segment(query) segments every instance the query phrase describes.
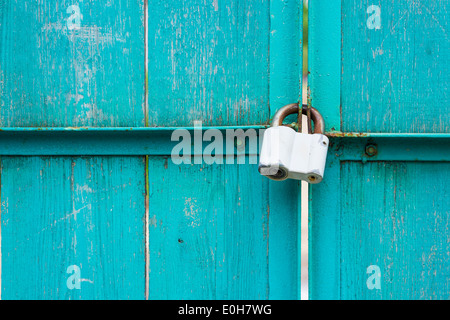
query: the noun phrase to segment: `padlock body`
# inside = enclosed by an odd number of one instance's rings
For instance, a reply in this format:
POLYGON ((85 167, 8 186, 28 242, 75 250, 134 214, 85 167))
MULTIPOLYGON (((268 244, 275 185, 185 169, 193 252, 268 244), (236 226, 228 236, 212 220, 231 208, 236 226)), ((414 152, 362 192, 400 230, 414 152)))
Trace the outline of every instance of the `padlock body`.
POLYGON ((312 183, 319 183, 323 179, 329 140, 324 134, 311 134, 299 133, 291 128, 284 126, 271 127, 265 131, 260 154, 259 170, 261 174, 266 176, 274 180, 284 180, 289 178, 299 180, 303 180, 312 183))

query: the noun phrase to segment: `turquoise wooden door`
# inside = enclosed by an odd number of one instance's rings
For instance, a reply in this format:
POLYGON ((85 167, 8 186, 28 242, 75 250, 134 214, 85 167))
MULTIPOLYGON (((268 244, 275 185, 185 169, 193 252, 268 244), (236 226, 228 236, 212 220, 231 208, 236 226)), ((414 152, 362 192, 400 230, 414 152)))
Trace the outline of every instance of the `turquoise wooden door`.
POLYGON ((332 139, 324 182, 311 190, 310 263, 310 297, 315 299, 449 299, 450 250, 449 239, 450 200, 448 183, 450 179, 450 106, 448 87, 450 43, 448 37, 450 8, 447 1, 310 1, 310 86, 312 106, 321 111, 326 121, 328 134, 332 139))
POLYGON ((192 130, 195 121, 201 121, 203 129, 262 129, 280 106, 301 100, 301 1, 273 1, 259 0, 237 1, 82 0, 0 0, 0 127, 1 181, 1 299, 299 299, 299 182, 274 183, 260 176, 256 164, 173 164, 170 155, 175 142, 170 139, 174 129, 192 130))

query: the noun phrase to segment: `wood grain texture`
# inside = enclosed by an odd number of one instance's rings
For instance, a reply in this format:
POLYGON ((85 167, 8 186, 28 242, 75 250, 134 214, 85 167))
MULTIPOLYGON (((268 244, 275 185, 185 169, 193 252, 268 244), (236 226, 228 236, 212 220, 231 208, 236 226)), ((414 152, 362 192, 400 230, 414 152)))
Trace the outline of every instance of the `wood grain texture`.
MULTIPOLYGON (((299 181, 293 180, 282 181, 284 182, 269 181, 269 193, 265 196, 269 201, 269 251, 269 262, 268 266, 269 274, 269 293, 268 298, 274 300, 297 300, 301 298, 300 296, 301 238, 301 194, 301 190, 299 181)), ((249 197, 254 196, 255 189, 249 189, 249 197)))
MULTIPOLYGON (((294 180, 281 182, 269 181, 269 192, 267 196, 269 200, 269 254, 268 266, 269 274, 269 299, 300 299, 300 209, 300 184, 294 180)), ((270 115, 272 116, 282 107, 288 104, 303 101, 301 96, 302 92, 302 2, 298 0, 293 1, 287 0, 270 1, 270 66, 269 93, 270 115)), ((297 121, 296 116, 292 114, 291 121, 297 121)), ((255 191, 251 189, 249 196, 253 196, 255 191)))
POLYGON ((96 157, 92 158, 42 157, 1 157, 1 199, 2 299, 145 299, 145 252, 144 223, 145 163, 143 157, 96 157), (81 289, 68 290, 67 280, 71 274, 66 272, 70 265, 77 265, 81 270, 81 289))
POLYGON ((432 138, 434 134, 425 139, 407 137, 402 139, 390 138, 331 138, 324 181, 311 187, 310 216, 310 246, 309 250, 310 266, 310 299, 331 299, 448 299, 448 274, 450 270, 449 251, 449 235, 450 202, 448 185, 450 168, 449 158, 442 150, 448 146, 447 138, 432 138), (369 290, 366 282, 371 274, 367 274, 367 268, 372 265, 380 266, 381 272, 381 290, 369 290), (378 145, 378 155, 373 157, 362 156, 366 145, 369 141, 378 145))
POLYGON ((344 132, 340 138, 331 138, 324 180, 321 184, 312 187, 310 219, 310 299, 449 299, 449 229, 450 202, 448 197, 449 163, 445 150, 448 138, 440 133, 450 133, 448 89, 447 85, 449 78, 448 1, 373 1, 342 1, 341 10, 333 10, 336 2, 318 1, 310 2, 310 18, 311 96, 313 106, 319 109, 327 122, 327 131, 339 130, 344 132), (381 289, 369 289, 366 282, 370 276, 366 269, 372 265, 380 266, 381 275, 381 289), (371 5, 380 7, 380 29, 369 28, 368 21, 373 12, 366 12, 371 5), (378 143, 377 155, 369 158, 365 152, 366 143, 378 143), (383 138, 357 136, 350 132, 378 132, 383 138), (399 141, 393 134, 408 133, 399 141), (340 85, 336 76, 336 67, 340 67, 340 85), (340 92, 340 105, 336 104, 336 92, 340 92), (342 41, 342 46, 335 46, 338 38, 342 41))
MULTIPOLYGON (((3 157, 1 179, 2 299, 91 299, 144 298, 147 284, 150 298, 191 299, 295 299, 299 297, 299 183, 292 181, 277 183, 260 176, 255 165, 176 166, 160 155, 170 153, 170 139, 163 140, 167 133, 163 128, 155 128, 147 142, 153 145, 146 151, 159 155, 150 157, 148 175, 142 157, 122 157, 120 152, 131 147, 122 139, 113 153, 116 157, 75 157, 69 151, 62 157, 36 157, 46 145, 55 152, 65 152, 53 143, 65 144, 67 136, 50 130, 53 140, 42 140, 33 145, 33 138, 25 137, 31 157, 3 157), (149 243, 150 273, 145 272, 145 176, 149 177, 150 225, 149 243), (68 290, 66 268, 77 264, 81 269, 81 290, 68 290)), ((0 127, 62 127, 85 126, 108 127, 166 127, 193 126, 193 120, 203 120, 203 125, 240 126, 267 123, 278 107, 300 100, 301 74, 301 1, 232 0, 193 0, 181 2, 148 1, 148 39, 144 34, 144 0, 79 1, 75 4, 67 0, 18 1, 7 0, 0 3, 0 127), (75 10, 74 5, 80 8, 80 24, 73 27, 75 10), (148 69, 145 68, 145 40, 148 41, 148 69), (149 83, 146 97, 145 78, 149 83)), ((88 139, 95 144, 114 144, 115 136, 93 132, 88 139)), ((92 155, 89 146, 79 144, 72 147, 78 154, 92 155)), ((95 152, 105 152, 100 145, 95 152)))
POLYGON ((341 298, 346 299, 449 299, 450 273, 450 232, 449 228, 450 218, 450 189, 448 185, 450 168, 450 163, 426 163, 372 162, 364 165, 359 162, 341 162, 342 191, 340 243, 341 251, 341 298), (370 265, 378 265, 381 270, 381 290, 368 290, 366 282, 369 276, 366 271, 370 265))
MULTIPOLYGON (((149 272, 150 299, 274 299, 282 297, 294 300, 297 296, 298 287, 297 274, 298 270, 297 225, 298 200, 295 196, 284 200, 285 208, 272 210, 270 200, 277 195, 272 193, 274 183, 259 175, 256 165, 186 165, 176 166, 170 160, 163 157, 149 157, 149 183, 150 187, 149 214, 150 274, 149 272), (276 221, 285 221, 284 227, 276 229, 276 221), (272 213, 280 215, 272 218, 272 213)), ((276 189, 280 192, 284 190, 284 195, 298 194, 298 190, 289 183, 283 187, 276 189)))
POLYGON ((303 41, 302 27, 303 17, 303 3, 299 0, 280 0, 276 1, 269 1, 270 5, 270 40, 269 45, 270 53, 269 58, 270 62, 269 93, 270 116, 272 117, 279 109, 288 104, 302 102, 302 93, 303 41))
POLYGON ((270 29, 269 18, 269 2, 264 0, 229 1, 213 0, 197 0, 174 2, 157 0, 148 2, 149 98, 149 126, 192 126, 194 120, 203 121, 203 125, 240 125, 265 123, 269 118, 269 35, 270 29))
POLYGON ((80 1, 56 0, 34 1, 4 0, 0 5, 0 126, 8 127, 15 126, 143 126, 145 122, 145 61, 144 16, 143 0, 135 0, 80 1), (79 10, 80 22, 74 25, 77 7, 79 10))
POLYGON ((448 1, 414 1, 410 0, 396 1, 379 0, 375 2, 371 1, 344 1, 342 5, 342 76, 341 103, 342 131, 361 132, 430 132, 437 133, 450 132, 450 98, 448 86, 450 78, 450 42, 449 37, 450 27, 449 23, 450 5, 448 1), (381 29, 369 29, 366 24, 370 14, 365 13, 370 5, 378 5, 381 11, 381 29))
POLYGON ((334 144, 330 143, 324 177, 323 181, 317 185, 310 185, 309 192, 309 248, 308 252, 309 258, 309 299, 316 300, 327 300, 331 299, 336 300, 340 299, 340 258, 341 246, 340 242, 341 234, 340 228, 341 196, 342 191, 340 163, 338 156, 339 147, 334 144))
POLYGON ((326 132, 335 131, 341 131, 341 119, 340 115, 341 93, 341 0, 325 1, 327 0, 316 0, 308 2, 308 95, 307 100, 310 105, 318 110, 324 118, 326 127, 326 132))

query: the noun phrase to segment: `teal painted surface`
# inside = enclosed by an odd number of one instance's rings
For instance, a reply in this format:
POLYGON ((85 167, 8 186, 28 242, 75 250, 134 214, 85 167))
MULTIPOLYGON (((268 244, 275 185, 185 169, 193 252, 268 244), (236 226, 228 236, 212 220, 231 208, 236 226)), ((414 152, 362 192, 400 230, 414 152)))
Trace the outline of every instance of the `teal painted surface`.
POLYGON ((364 163, 360 161, 339 161, 339 157, 331 156, 327 164, 327 177, 319 187, 312 190, 310 224, 310 296, 314 299, 448 299, 448 286, 447 275, 450 268, 448 240, 448 220, 450 216, 450 200, 448 196, 449 163, 432 161, 424 162, 377 161, 364 163), (366 283, 369 276, 366 269, 372 265, 379 265, 381 273, 381 290, 369 290, 366 283))
POLYGON ((315 300, 334 299, 340 299, 340 251, 347 248, 341 248, 340 240, 341 236, 340 229, 341 199, 341 177, 340 164, 339 160, 336 156, 337 152, 337 148, 330 147, 328 154, 324 177, 323 181, 318 185, 309 186, 309 249, 308 253, 309 257, 309 299, 315 300))
POLYGON ((242 125, 263 123, 269 121, 269 45, 270 23, 269 1, 264 0, 234 1, 209 1, 192 0, 175 2, 161 1, 149 1, 148 5, 149 95, 149 126, 192 126, 194 120, 202 121, 204 125, 242 125))
POLYGON ((194 120, 203 120, 203 129, 262 129, 280 106, 301 100, 301 1, 188 1, 180 2, 107 0, 101 3, 90 1, 10 1, 0 3, 0 126, 7 129, 0 132, 0 154, 16 157, 2 157, 1 190, 2 253, 1 298, 74 299, 102 298, 107 299, 180 298, 299 299, 299 186, 297 182, 275 183, 260 176, 255 165, 175 166, 168 157, 174 144, 170 139, 171 130, 178 128, 192 129, 194 120), (81 266, 81 290, 67 290, 67 263, 81 266), (78 28, 73 29, 74 14, 72 5, 79 6, 81 17, 78 28), (123 155, 151 155, 147 164, 142 157, 127 157, 123 155), (162 223, 154 225, 154 215, 162 223))
MULTIPOLYGON (((311 187, 310 216, 310 299, 448 299, 448 274, 450 270, 448 239, 449 230, 450 202, 447 183, 449 179, 449 116, 447 86, 449 44, 446 31, 448 7, 443 2, 403 1, 396 2, 380 1, 375 3, 350 1, 342 3, 341 16, 334 15, 328 24, 312 23, 310 33, 321 34, 329 32, 331 26, 340 25, 343 33, 335 36, 342 40, 342 46, 330 47, 329 43, 316 41, 309 54, 334 57, 341 53, 342 59, 330 61, 332 69, 340 68, 340 107, 327 102, 318 106, 314 104, 314 95, 326 96, 329 91, 323 81, 323 65, 313 64, 311 72, 311 92, 313 105, 321 111, 325 118, 340 123, 340 133, 327 126, 331 140, 324 180, 321 184, 311 187), (367 282, 372 274, 366 270, 374 265, 380 268, 381 289, 369 288, 367 282), (367 10, 371 4, 379 6, 381 11, 380 29, 369 29, 373 23, 367 10), (377 155, 370 157, 365 154, 365 146, 369 143, 377 145, 377 155)), ((313 7, 326 9, 327 1, 314 2, 310 10, 314 13, 313 7)))
POLYGON ((143 157, 98 157, 94 158, 66 157, 1 157, 1 203, 2 299, 145 299, 145 244, 144 227, 145 163, 143 157), (68 290, 67 281, 72 274, 67 272, 67 268, 72 265, 80 267, 81 289, 68 290))
POLYGON ((334 138, 327 158, 326 178, 320 185, 311 187, 310 216, 310 298, 315 299, 447 299, 446 283, 443 278, 450 268, 450 262, 444 258, 448 254, 447 241, 450 201, 448 196, 449 160, 447 151, 449 139, 430 138, 423 141, 406 138, 397 141, 393 139, 376 139, 371 142, 378 145, 379 155, 372 158, 362 156, 368 140, 359 138, 334 138), (371 265, 379 265, 382 273, 382 291, 368 289, 366 283, 369 276, 365 270, 371 265), (426 246, 440 248, 434 257, 429 255, 426 246), (404 146, 410 144, 419 144, 411 150, 415 154, 412 158, 404 146), (409 257, 423 257, 414 262, 409 257), (396 267, 390 265, 394 258, 396 267), (419 269, 424 272, 419 275, 419 269))
POLYGON ((0 124, 5 127, 25 126, 143 126, 145 122, 145 71, 144 14, 143 0, 82 1, 52 0, 39 1, 6 0, 0 6, 0 124), (82 16, 78 25, 75 15, 82 16))
POLYGON ((288 104, 301 102, 302 86, 302 66, 303 52, 302 47, 303 35, 302 31, 303 7, 302 1, 297 0, 293 1, 283 0, 281 1, 270 1, 270 69, 269 96, 270 116, 272 117, 279 109, 288 104))
MULTIPOLYGON (((269 180, 269 194, 265 197, 269 199, 270 208, 269 229, 269 292, 268 299, 300 299, 300 268, 301 264, 300 247, 300 209, 300 184, 296 181, 287 181, 280 183, 269 180)), ((282 107, 290 103, 302 101, 302 61, 303 57, 302 36, 303 2, 299 1, 281 0, 283 1, 270 1, 270 66, 269 97, 270 115, 272 116, 282 107)), ((296 117, 292 115, 292 121, 297 121, 296 117)), ((249 193, 253 194, 252 188, 249 193)))
POLYGON ((293 183, 275 186, 266 179, 260 176, 257 170, 257 165, 188 165, 176 166, 166 157, 149 157, 149 240, 150 246, 149 299, 266 299, 295 298, 299 289, 299 283, 296 277, 298 256, 297 239, 298 185, 293 183), (283 199, 284 203, 273 201, 282 194, 289 197, 294 201, 283 199))
MULTIPOLYGON (((173 127, 159 128, 148 127, 134 128, 119 128, 106 127, 102 128, 87 128, 77 129, 55 128, 0 128, 0 155, 168 155, 180 141, 171 141, 172 131, 178 129, 173 127)), ((450 159, 450 134, 408 134, 374 133, 360 134, 335 132, 328 135, 341 145, 340 158, 344 160, 379 161, 381 160, 442 161, 450 159), (370 157, 364 154, 365 145, 369 143, 374 143, 381 147, 376 156, 370 157)), ((245 154, 256 156, 266 126, 247 126, 245 127, 209 127, 205 130, 215 129, 220 131, 224 137, 228 130, 242 129, 247 133, 253 133, 258 142, 253 144, 246 143, 245 154)), ((227 147, 225 140, 221 150, 216 150, 216 154, 238 154, 235 146, 227 147)), ((192 145, 191 150, 192 155, 201 153, 192 145)), ((207 141, 202 144, 202 150, 210 146, 211 142, 207 141)), ((187 127, 182 129, 193 133, 194 128, 187 127)))
MULTIPOLYGON (((269 277, 269 299, 280 299, 291 300, 300 299, 300 287, 301 249, 300 245, 301 233, 301 207, 300 203, 301 187, 299 182, 292 180, 281 184, 274 181, 269 181, 269 194, 265 196, 269 199, 270 208, 269 215, 269 277)), ((249 193, 254 193, 251 188, 249 193)))
POLYGON ((411 137, 397 138, 388 138, 384 137, 378 138, 358 138, 352 139, 348 138, 332 139, 338 149, 336 153, 340 161, 354 160, 363 162, 386 161, 411 161, 415 162, 422 161, 428 161, 443 162, 450 161, 450 136, 444 137, 435 137, 429 136, 426 138, 411 137), (367 155, 365 149, 368 144, 376 145, 377 153, 372 156, 367 155))
POLYGON ((341 131, 340 107, 341 103, 340 96, 341 86, 341 0, 326 1, 317 0, 309 2, 308 15, 308 68, 309 72, 308 81, 308 104, 320 111, 325 121, 326 128, 326 132, 335 131, 341 131))
MULTIPOLYGON (((127 128, 101 127, 103 128, 0 128, 0 155, 167 155, 171 154, 172 149, 181 142, 172 138, 174 131, 179 129, 188 131, 192 135, 195 128, 191 127, 179 128, 170 127, 160 128, 151 127, 127 128)), ((260 146, 265 126, 243 126, 241 127, 206 127, 204 133, 218 130, 225 137, 229 131, 238 133, 241 129, 247 134, 256 138, 251 142, 246 144, 245 153, 256 155, 258 147, 260 146)), ((222 151, 216 150, 216 154, 221 153, 237 154, 235 145, 227 146, 226 139, 223 139, 222 151)), ((192 142, 191 155, 198 154, 214 142, 205 141, 199 152, 194 145, 201 144, 192 142)))
MULTIPOLYGON (((150 247, 149 298, 216 299, 295 299, 299 298, 298 215, 299 210, 298 183, 272 184, 260 177, 255 165, 174 167, 169 160, 151 157, 149 164, 150 197, 149 201, 150 247), (196 218, 196 228, 190 227, 193 213, 196 218)), ((204 125, 252 125, 266 123, 279 107, 299 100, 301 92, 301 1, 250 1, 213 2, 206 4, 194 1, 181 4, 149 3, 149 126, 191 126, 194 120, 202 120, 204 125)))
MULTIPOLYGON (((309 187, 309 271, 309 299, 339 299, 339 239, 340 235, 338 226, 340 210, 340 180, 339 161, 335 157, 338 153, 331 144, 328 153, 324 179, 320 184, 309 187)), ((341 131, 341 119, 340 115, 341 93, 341 1, 323 1, 317 0, 308 2, 308 68, 309 72, 308 81, 308 104, 319 110, 325 120, 326 132, 341 131)))
POLYGON ((340 222, 340 279, 341 299, 449 299, 450 241, 449 242, 450 202, 449 193, 450 163, 392 162, 376 162, 364 164, 357 162, 342 162, 340 167, 342 182, 342 210, 340 222), (368 290, 366 283, 368 276, 366 270, 369 265, 379 265, 381 273, 381 290, 368 290), (355 176, 364 178, 355 181, 355 176))
POLYGON ((450 79, 450 67, 448 62, 450 58, 449 22, 450 6, 449 1, 386 1, 380 0, 375 2, 371 1, 344 1, 342 8, 342 113, 343 131, 368 132, 430 132, 439 133, 450 132, 450 122, 448 116, 450 112, 450 96, 448 86, 450 79), (365 12, 370 5, 377 5, 380 9, 380 29, 369 29, 366 24, 370 14, 365 12))

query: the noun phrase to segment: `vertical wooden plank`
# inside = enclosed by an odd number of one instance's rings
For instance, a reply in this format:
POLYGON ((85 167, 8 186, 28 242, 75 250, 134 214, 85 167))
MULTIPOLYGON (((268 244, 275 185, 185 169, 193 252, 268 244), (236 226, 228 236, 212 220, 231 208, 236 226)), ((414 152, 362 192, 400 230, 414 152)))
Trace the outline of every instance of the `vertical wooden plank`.
POLYGON ((342 106, 343 130, 358 132, 428 132, 439 133, 450 132, 450 97, 448 85, 450 78, 450 42, 448 32, 450 25, 448 17, 450 13, 450 2, 443 0, 438 1, 408 0, 391 2, 387 0, 369 1, 344 1, 342 9, 342 106), (379 21, 375 22, 375 17, 379 17, 379 21))
POLYGON ((46 0, 40 1, 6 0, 0 6, 1 31, 0 36, 0 126, 144 126, 145 51, 144 46, 144 13, 142 0, 127 1, 123 0, 91 1, 46 0))
POLYGON ((300 299, 300 259, 301 249, 299 240, 301 229, 300 225, 301 221, 300 216, 300 185, 299 181, 289 180, 283 182, 273 181, 269 181, 269 193, 268 195, 270 208, 269 213, 269 261, 268 265, 269 275, 269 299, 276 300, 284 299, 287 300, 293 300, 300 299))
POLYGON ((144 234, 144 162, 142 157, 96 157, 92 158, 32 157, 2 157, 1 178, 2 272, 2 299, 143 299, 145 295, 144 234), (67 283, 74 271, 66 272, 70 266, 76 266, 80 272, 80 289, 70 289, 67 283))
POLYGON ((268 279, 270 275, 268 269, 268 242, 270 238, 268 201, 267 194, 268 190, 267 183, 259 174, 256 165, 226 165, 224 169, 225 180, 224 191, 224 234, 226 238, 223 244, 225 252, 223 264, 227 276, 222 278, 223 286, 227 288, 227 294, 223 297, 229 299, 235 298, 242 299, 268 299, 268 279), (232 208, 229 204, 235 204, 232 208))
POLYGON ((331 299, 335 300, 340 299, 340 234, 339 225, 340 221, 341 199, 341 192, 345 192, 345 188, 341 189, 340 180, 341 182, 340 161, 336 154, 339 150, 335 147, 331 147, 328 153, 327 161, 324 178, 320 184, 311 186, 309 195, 310 199, 310 215, 309 268, 309 298, 315 300, 320 300, 331 299))
MULTIPOLYGON (((150 225, 149 229, 150 259, 150 299, 267 299, 269 295, 268 257, 269 225, 268 181, 259 174, 255 165, 174 165, 171 160, 160 157, 149 157, 149 178, 150 192, 149 207, 150 225)), ((291 282, 285 289, 290 292, 290 287, 296 284, 291 282)))
POLYGON ((364 164, 360 162, 342 162, 342 199, 341 232, 341 284, 342 298, 347 299, 449 299, 450 245, 450 200, 448 196, 450 189, 448 185, 450 163, 382 162, 372 162, 364 164), (367 285, 368 277, 367 268, 372 265, 378 266, 381 273, 380 289, 370 289, 367 285), (353 179, 361 176, 365 179, 353 179))
MULTIPOLYGON (((448 206, 447 188, 441 184, 447 178, 448 163, 384 162, 339 162, 339 155, 342 149, 352 145, 344 139, 341 146, 333 146, 329 152, 325 179, 320 185, 314 186, 311 219, 311 299, 387 299, 448 298, 448 282, 445 277, 450 265, 447 258, 448 206), (370 265, 380 266, 382 276, 381 290, 368 288, 367 281, 370 275, 367 269, 370 265)), ((337 7, 332 13, 329 9, 341 2, 328 3, 316 1, 310 3, 310 97, 312 105, 320 110, 327 123, 327 130, 382 132, 448 132, 448 110, 446 81, 448 64, 443 65, 449 51, 444 17, 449 8, 441 2, 430 4, 423 1, 377 2, 342 2, 342 12, 337 7), (381 24, 376 27, 373 19, 377 9, 381 9, 381 24), (334 33, 342 24, 342 44, 337 42, 341 35, 334 33), (430 112, 430 117, 423 117, 423 110, 430 112), (341 111, 338 104, 340 92, 342 99, 341 111), (339 58, 342 45, 342 67, 339 58)), ((392 158, 402 161, 402 154, 396 155, 392 158)))
MULTIPOLYGON (((269 299, 300 299, 300 250, 298 237, 300 230, 300 206, 299 202, 300 184, 296 181, 287 181, 279 182, 269 181, 269 202, 270 206, 269 231, 269 290, 269 299)), ((272 117, 279 109, 285 105, 302 101, 301 97, 302 73, 302 1, 281 1, 270 1, 270 113, 272 117)))
POLYGON ((282 107, 287 104, 301 102, 302 86, 302 61, 303 57, 302 42, 302 37, 303 3, 299 0, 291 1, 281 0, 270 1, 270 115, 272 116, 282 107))
POLYGON ((149 126, 192 126, 194 120, 202 121, 204 125, 244 125, 266 123, 269 119, 268 95, 269 81, 269 2, 265 0, 232 1, 214 0, 195 0, 175 2, 159 0, 149 2, 148 14, 149 24, 148 38, 149 54, 149 126))
POLYGON ((341 63, 341 0, 327 1, 316 0, 309 2, 308 15, 308 67, 309 71, 308 84, 308 102, 313 107, 319 110, 325 121, 326 131, 341 131, 340 101, 341 63))
POLYGON ((217 266, 224 257, 224 252, 217 252, 218 241, 216 233, 224 231, 218 229, 219 221, 223 219, 224 201, 223 190, 212 189, 210 184, 215 184, 219 181, 223 182, 223 171, 205 167, 175 166, 170 159, 159 157, 149 157, 149 242, 150 248, 149 299, 216 299, 216 276, 221 277, 217 266))

